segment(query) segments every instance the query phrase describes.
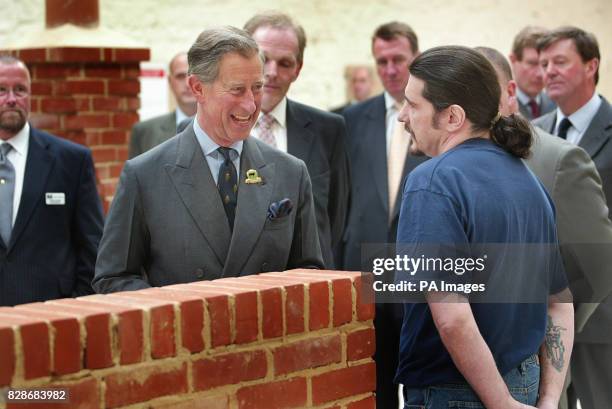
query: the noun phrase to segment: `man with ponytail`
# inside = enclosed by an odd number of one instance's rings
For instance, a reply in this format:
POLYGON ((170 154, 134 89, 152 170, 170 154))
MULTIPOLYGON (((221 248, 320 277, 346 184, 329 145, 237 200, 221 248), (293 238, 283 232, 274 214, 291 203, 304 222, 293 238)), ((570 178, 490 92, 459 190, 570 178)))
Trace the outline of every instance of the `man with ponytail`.
MULTIPOLYGON (((466 47, 446 46, 427 50, 412 63, 403 107, 398 117, 412 136, 413 148, 433 158, 411 171, 404 189, 397 239, 399 249, 430 244, 446 255, 449 249, 498 249, 487 261, 486 289, 494 288, 501 282, 509 283, 508 293, 522 294, 528 287, 519 285, 526 274, 543 285, 529 298, 505 298, 501 292, 479 296, 457 292, 432 291, 425 294, 427 303, 404 304, 404 317, 400 345, 400 363, 395 379, 404 385, 405 407, 448 408, 451 401, 459 407, 514 408, 556 408, 571 353, 573 336, 573 309, 570 298, 557 244, 554 207, 544 188, 521 160, 529 155, 532 138, 529 124, 519 115, 502 116, 499 111, 500 89, 494 67, 479 53, 466 47), (539 257, 526 257, 515 248, 544 249, 539 257), (507 269, 509 264, 520 266, 522 270, 507 269)), ((468 280, 477 276, 450 272, 449 278, 468 280)))

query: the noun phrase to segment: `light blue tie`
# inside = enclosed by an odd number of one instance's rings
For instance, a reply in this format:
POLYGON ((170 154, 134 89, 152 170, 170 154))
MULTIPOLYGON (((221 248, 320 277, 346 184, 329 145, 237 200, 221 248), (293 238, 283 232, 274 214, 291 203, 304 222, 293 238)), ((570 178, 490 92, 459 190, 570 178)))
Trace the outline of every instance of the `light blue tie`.
POLYGON ((6 247, 8 247, 11 235, 12 228, 13 206, 13 201, 15 182, 15 171, 11 162, 9 161, 7 156, 12 148, 12 145, 8 143, 3 143, 0 147, 0 236, 5 244, 6 247))

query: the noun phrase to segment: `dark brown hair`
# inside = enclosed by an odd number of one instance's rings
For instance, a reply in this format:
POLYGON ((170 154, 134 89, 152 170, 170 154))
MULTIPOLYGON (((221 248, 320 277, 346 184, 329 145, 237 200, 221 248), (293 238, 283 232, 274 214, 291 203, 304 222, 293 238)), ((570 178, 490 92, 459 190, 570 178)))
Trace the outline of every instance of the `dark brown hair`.
POLYGON ((413 29, 407 24, 395 21, 392 21, 379 26, 375 31, 372 37, 372 45, 377 38, 387 41, 389 41, 397 37, 404 37, 408 39, 411 47, 411 51, 415 54, 419 52, 418 38, 413 29))
POLYGON ((528 122, 518 115, 511 115, 507 117, 499 116, 498 110, 501 92, 496 72, 490 62, 480 53, 470 48, 459 46, 445 46, 429 49, 414 60, 410 67, 410 74, 425 82, 422 94, 433 106, 438 113, 452 105, 461 106, 472 126, 472 131, 477 132, 488 131, 492 141, 516 157, 524 158, 528 157, 532 139, 531 129, 528 122))
POLYGON ((268 12, 259 13, 250 18, 245 24, 243 28, 252 36, 259 27, 270 27, 278 29, 291 29, 295 34, 298 41, 298 53, 296 57, 297 61, 302 65, 303 61, 304 51, 307 43, 305 31, 302 26, 295 22, 289 15, 276 11, 266 11, 268 12))
POLYGON ((533 26, 525 26, 515 37, 512 46, 512 52, 517 58, 520 62, 523 58, 523 53, 524 49, 528 48, 532 48, 537 49, 537 44, 540 38, 548 32, 545 28, 533 26))

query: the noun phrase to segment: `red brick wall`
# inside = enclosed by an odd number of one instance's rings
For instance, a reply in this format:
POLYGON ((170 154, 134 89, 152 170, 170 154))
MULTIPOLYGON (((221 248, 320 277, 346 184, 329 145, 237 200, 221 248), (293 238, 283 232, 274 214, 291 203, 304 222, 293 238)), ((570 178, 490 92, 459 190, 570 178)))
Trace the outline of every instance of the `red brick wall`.
POLYGON ((360 273, 305 270, 295 270, 286 272, 177 285, 140 291, 67 299, 0 309, 0 388, 62 387, 70 390, 70 404, 0 404, 0 408, 122 408, 126 406, 155 409, 169 408, 264 409, 284 408, 359 409, 374 408, 375 365, 371 357, 374 351, 373 305, 361 303, 360 273))
POLYGON ((138 112, 140 101, 139 62, 149 60, 149 49, 86 48, 60 47, 54 48, 18 50, 10 53, 20 58, 28 65, 32 78, 32 94, 31 121, 34 126, 54 134, 88 146, 92 151, 97 172, 98 185, 105 209, 110 205, 123 164, 127 158, 127 144, 132 125, 139 120, 138 112))

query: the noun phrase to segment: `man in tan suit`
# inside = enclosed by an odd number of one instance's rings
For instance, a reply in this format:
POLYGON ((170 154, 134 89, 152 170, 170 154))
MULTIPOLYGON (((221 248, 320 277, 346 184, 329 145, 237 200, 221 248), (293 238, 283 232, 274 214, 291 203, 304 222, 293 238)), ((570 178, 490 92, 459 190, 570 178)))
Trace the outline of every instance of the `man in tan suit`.
MULTIPOLYGON (((576 339, 588 321, 598 304, 612 293, 612 275, 610 269, 612 259, 612 223, 607 217, 608 211, 600 177, 592 160, 582 148, 536 128, 531 155, 525 162, 541 181, 551 196, 556 208, 558 237, 569 283, 576 303, 575 322, 576 339)), ((498 51, 488 48, 477 48, 493 65, 498 73, 502 94, 499 112, 503 115, 517 114, 518 110, 515 84, 507 61, 498 51)), ((598 389, 593 391, 593 395, 605 396, 606 392, 598 389)), ((559 408, 568 408, 564 395, 559 408)), ((577 379, 575 368, 572 368, 573 377, 577 379)), ((605 399, 611 399, 609 388, 605 399)), ((607 400, 609 405, 612 400, 607 400)))

